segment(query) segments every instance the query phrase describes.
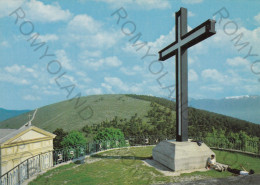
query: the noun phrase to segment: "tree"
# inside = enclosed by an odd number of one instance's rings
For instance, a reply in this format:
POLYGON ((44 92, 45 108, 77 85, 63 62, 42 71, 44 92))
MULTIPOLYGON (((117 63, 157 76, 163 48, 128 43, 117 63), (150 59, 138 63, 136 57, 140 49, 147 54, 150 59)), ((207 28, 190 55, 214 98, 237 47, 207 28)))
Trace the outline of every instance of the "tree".
POLYGON ((86 139, 82 133, 77 131, 73 131, 69 132, 69 133, 66 137, 65 136, 61 143, 62 146, 65 147, 70 147, 82 145, 86 145, 86 139))
POLYGON ((99 143, 110 141, 113 148, 114 147, 118 145, 122 146, 125 145, 125 140, 123 132, 119 129, 111 128, 106 128, 103 130, 99 131, 95 137, 94 136, 94 140, 97 142, 101 142, 99 143))
POLYGON ((67 131, 66 133, 62 128, 58 128, 52 133, 56 135, 56 136, 53 141, 54 148, 57 149, 55 148, 60 148, 62 147, 61 143, 64 137, 68 135, 67 131))
MULTIPOLYGON (((92 128, 89 126, 87 125, 83 127, 82 130, 86 135, 86 137, 89 133, 90 135, 92 131, 92 128)), ((102 123, 101 122, 101 124, 102 124, 102 123)))

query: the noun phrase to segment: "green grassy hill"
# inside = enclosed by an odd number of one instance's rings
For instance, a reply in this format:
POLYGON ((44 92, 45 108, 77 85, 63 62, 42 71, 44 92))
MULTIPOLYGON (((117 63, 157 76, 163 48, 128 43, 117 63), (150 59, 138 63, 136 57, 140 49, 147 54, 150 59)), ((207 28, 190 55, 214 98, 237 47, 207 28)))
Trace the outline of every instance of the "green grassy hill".
MULTIPOLYGON (((135 99, 125 95, 92 95, 94 96, 81 97, 80 102, 87 100, 86 105, 90 105, 93 110, 93 116, 87 120, 83 120, 78 114, 78 110, 74 108, 76 101, 65 101, 49 105, 39 108, 36 115, 34 121, 33 119, 32 124, 36 126, 44 129, 48 131, 53 131, 57 128, 62 128, 67 131, 72 130, 76 130, 80 129, 87 124, 91 125, 94 124, 98 124, 106 119, 110 120, 116 116, 129 119, 136 113, 141 117, 145 117, 145 116, 150 108, 150 102, 142 100, 135 99)), ((19 128, 28 121, 28 117, 29 113, 32 115, 33 111, 7 120, 0 122, 0 128, 19 128)))
MULTIPOLYGON (((93 116, 87 120, 83 120, 78 113, 79 109, 75 109, 76 100, 71 101, 69 100, 49 105, 39 108, 32 124, 36 126, 51 132, 58 128, 62 128, 66 131, 83 129, 82 128, 87 125, 95 125, 99 124, 103 121, 112 121, 116 116, 120 119, 130 120, 136 113, 143 122, 155 125, 153 122, 158 123, 157 126, 164 127, 168 125, 163 123, 168 122, 164 114, 160 111, 155 112, 155 116, 152 122, 148 112, 152 109, 151 102, 155 103, 160 107, 161 111, 167 111, 172 110, 173 121, 169 125, 175 124, 175 103, 169 100, 161 98, 141 95, 92 95, 94 96, 81 97, 80 100, 81 103, 85 101, 88 102, 83 105, 89 105, 93 110, 93 116)), ((217 129, 223 129, 228 131, 228 133, 233 132, 245 131, 248 135, 260 137, 260 125, 254 124, 249 122, 226 116, 206 111, 193 108, 189 108, 189 132, 194 134, 195 133, 202 132, 206 133, 211 131, 213 127, 217 129)), ((16 117, 0 122, 0 128, 18 128, 25 124, 28 120, 28 113, 25 113, 16 117)), ((32 112, 30 112, 31 116, 32 112)))

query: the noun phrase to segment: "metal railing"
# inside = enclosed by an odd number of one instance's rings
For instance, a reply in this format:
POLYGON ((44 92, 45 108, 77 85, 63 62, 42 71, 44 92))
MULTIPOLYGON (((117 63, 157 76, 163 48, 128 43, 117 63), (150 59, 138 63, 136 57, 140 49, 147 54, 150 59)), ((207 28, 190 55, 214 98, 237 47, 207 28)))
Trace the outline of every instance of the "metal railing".
POLYGON ((18 165, 3 175, 1 177, 0 181, 0 185, 17 185, 21 184, 35 174, 36 174, 53 166, 52 163, 52 157, 53 153, 52 151, 48 151, 50 152, 43 153, 29 158, 22 162, 18 165))
POLYGON ((225 137, 215 137, 211 136, 213 137, 193 137, 194 139, 192 140, 202 141, 206 144, 211 148, 223 149, 227 149, 236 151, 240 151, 245 153, 249 153, 253 154, 260 155, 260 142, 256 140, 241 139, 237 139, 225 137))
POLYGON ((89 142, 85 145, 75 146, 71 147, 67 147, 59 149, 55 149, 53 152, 53 162, 54 166, 58 164, 77 159, 84 156, 94 154, 100 151, 103 151, 109 149, 118 148, 123 147, 130 146, 129 141, 127 140, 107 140, 103 141, 93 141, 89 142))
MULTIPOLYGON (((50 168, 59 164, 73 160, 76 160, 87 155, 95 154, 95 153, 109 149, 124 147, 129 146, 155 145, 164 140, 171 140, 171 137, 162 136, 153 136, 130 136, 123 140, 93 141, 89 142, 85 145, 61 148, 62 149, 56 149, 52 151, 32 157, 27 159, 11 170, 1 176, 0 185, 17 185, 22 184, 25 180, 38 173, 42 171, 50 168)), ((259 141, 245 140, 244 141, 232 139, 217 137, 193 137, 193 141, 202 141, 206 144, 211 148, 229 149, 246 152, 254 154, 260 155, 260 146, 259 141)))

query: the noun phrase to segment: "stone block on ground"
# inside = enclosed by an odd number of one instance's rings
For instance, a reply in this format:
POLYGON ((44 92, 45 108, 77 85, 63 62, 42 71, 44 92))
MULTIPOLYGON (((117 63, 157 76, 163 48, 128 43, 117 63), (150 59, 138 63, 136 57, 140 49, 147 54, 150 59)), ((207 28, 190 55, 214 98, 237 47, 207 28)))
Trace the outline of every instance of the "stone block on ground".
POLYGON ((188 170, 193 169, 200 169, 206 167, 206 163, 208 158, 213 154, 215 155, 215 153, 204 143, 200 146, 195 142, 188 141, 186 142, 179 142, 172 140, 166 140, 168 141, 163 141, 158 144, 152 151, 153 159, 157 161, 163 165, 174 171, 188 170))

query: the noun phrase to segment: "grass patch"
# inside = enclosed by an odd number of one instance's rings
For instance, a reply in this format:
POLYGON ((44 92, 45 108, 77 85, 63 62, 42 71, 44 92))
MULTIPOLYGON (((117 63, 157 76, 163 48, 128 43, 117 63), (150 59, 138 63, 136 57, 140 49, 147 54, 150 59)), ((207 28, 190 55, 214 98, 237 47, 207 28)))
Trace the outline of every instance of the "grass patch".
POLYGON ((232 152, 226 152, 218 150, 213 150, 215 153, 217 157, 217 160, 218 162, 226 164, 232 167, 232 168, 241 169, 241 165, 247 170, 253 169, 256 173, 260 173, 260 158, 256 157, 254 157, 244 154, 232 152))
MULTIPOLYGON (((49 171, 37 177, 30 185, 45 185, 68 184, 89 184, 93 185, 98 184, 137 184, 155 184, 191 180, 196 180, 199 178, 217 178, 231 176, 232 174, 228 172, 222 172, 222 173, 211 170, 204 172, 196 172, 184 174, 178 177, 173 177, 165 176, 154 168, 144 165, 142 160, 151 158, 153 146, 149 146, 145 147, 136 147, 128 149, 127 148, 103 152, 95 155, 87 159, 86 163, 81 165, 70 164, 59 167, 49 171), (88 162, 88 160, 95 162, 88 162)), ((260 173, 260 159, 240 154, 214 150, 217 156, 217 162, 228 164, 234 168, 238 168, 241 163, 246 169, 250 168, 255 169, 256 173, 260 173)))

